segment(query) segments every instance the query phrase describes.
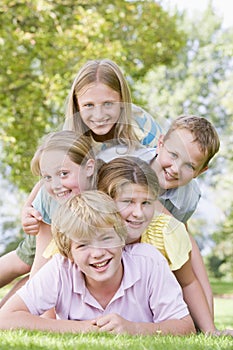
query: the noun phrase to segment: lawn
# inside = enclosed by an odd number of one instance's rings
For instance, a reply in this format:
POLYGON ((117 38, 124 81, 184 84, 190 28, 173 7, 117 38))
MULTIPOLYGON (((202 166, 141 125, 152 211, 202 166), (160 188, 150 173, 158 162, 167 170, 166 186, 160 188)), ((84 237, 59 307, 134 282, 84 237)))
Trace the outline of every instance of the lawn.
MULTIPOLYGON (((18 330, 20 331, 0 331, 0 350, 25 350, 29 349, 34 350, 53 350, 57 349, 72 350, 123 350, 127 349, 140 350, 225 350, 233 350, 233 338, 224 336, 218 337, 208 337, 202 334, 185 337, 163 336, 158 336, 154 337, 150 336, 145 337, 137 336, 116 336, 108 334, 81 334, 77 335, 69 334, 54 334, 54 333, 18 330)), ((219 329, 229 328, 233 328, 233 299, 229 299, 216 296, 214 300, 215 304, 215 320, 216 324, 219 329)), ((233 283, 226 283, 222 288, 222 284, 216 282, 213 288, 214 294, 226 294, 226 290, 231 295, 233 290, 233 283)))

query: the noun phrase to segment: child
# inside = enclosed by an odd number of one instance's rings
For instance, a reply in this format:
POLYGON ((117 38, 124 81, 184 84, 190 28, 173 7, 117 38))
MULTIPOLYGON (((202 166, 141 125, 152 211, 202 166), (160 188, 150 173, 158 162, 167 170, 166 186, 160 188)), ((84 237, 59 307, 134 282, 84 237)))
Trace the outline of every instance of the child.
POLYGON ((140 108, 132 104, 130 91, 126 80, 119 67, 112 61, 107 58, 102 60, 93 60, 89 61, 80 69, 73 82, 68 98, 67 102, 65 128, 77 131, 81 133, 91 135, 96 143, 100 144, 101 148, 106 141, 114 141, 121 144, 125 144, 130 147, 132 143, 140 141, 140 144, 153 147, 156 146, 161 129, 151 116, 140 108))
MULTIPOLYGON (((31 164, 33 173, 41 177, 44 186, 41 190, 40 200, 36 203, 37 207, 40 211, 43 218, 37 238, 37 247, 33 257, 33 263, 32 274, 47 260, 43 258, 42 253, 51 240, 50 225, 50 219, 51 213, 57 203, 51 200, 52 196, 58 201, 66 199, 70 196, 78 193, 91 187, 91 181, 94 169, 94 155, 92 152, 92 146, 90 138, 86 136, 78 136, 74 131, 62 131, 60 132, 52 133, 46 136, 36 152, 31 164), (47 193, 51 194, 50 198, 47 193)), ((19 259, 23 262, 24 258, 19 251, 15 251, 0 258, 1 270, 1 280, 7 279, 11 275, 11 271, 17 271, 19 259)), ((34 238, 32 245, 35 249, 35 236, 29 236, 34 238)), ((28 273, 25 269, 24 273, 28 273)))
POLYGON ((133 335, 165 334, 184 335, 195 333, 195 329, 186 305, 183 300, 181 290, 170 270, 164 258, 152 247, 146 244, 130 245, 122 251, 127 232, 125 227, 112 199, 103 193, 94 191, 87 191, 70 199, 55 211, 52 222, 52 231, 61 255, 57 254, 23 287, 6 303, 0 311, 0 329, 16 329, 21 328, 61 332, 71 332, 75 333, 94 332, 127 333, 133 335), (55 307, 59 319, 54 320, 38 317, 51 307, 55 307))

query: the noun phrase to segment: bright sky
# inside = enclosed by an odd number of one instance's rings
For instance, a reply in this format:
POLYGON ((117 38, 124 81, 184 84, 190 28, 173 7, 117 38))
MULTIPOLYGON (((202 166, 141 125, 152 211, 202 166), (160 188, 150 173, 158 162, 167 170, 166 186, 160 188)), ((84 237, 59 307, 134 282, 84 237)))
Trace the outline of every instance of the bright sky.
MULTIPOLYGON (((228 27, 233 26, 233 21, 232 17, 233 9, 233 1, 231 0, 212 0, 214 7, 218 13, 222 16, 223 16, 223 24, 225 28, 228 27)), ((177 6, 177 8, 183 10, 187 10, 191 14, 193 10, 197 10, 201 11, 205 9, 207 6, 209 2, 209 0, 165 0, 164 2, 169 4, 172 8, 172 6, 177 6)))

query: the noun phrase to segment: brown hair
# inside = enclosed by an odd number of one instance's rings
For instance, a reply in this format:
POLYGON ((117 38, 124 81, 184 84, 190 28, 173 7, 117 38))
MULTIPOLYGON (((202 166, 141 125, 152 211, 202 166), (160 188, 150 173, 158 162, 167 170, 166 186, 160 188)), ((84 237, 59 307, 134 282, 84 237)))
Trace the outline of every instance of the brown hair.
POLYGON ((182 115, 175 119, 172 123, 169 129, 163 138, 165 142, 169 137, 172 132, 179 129, 185 129, 189 130, 192 134, 194 138, 193 142, 197 142, 199 146, 201 151, 206 157, 203 167, 204 168, 206 167, 211 159, 219 150, 220 145, 220 141, 217 132, 214 127, 206 118, 194 115, 182 115))
POLYGON ((159 187, 158 180, 156 174, 146 162, 138 158, 134 157, 119 157, 121 158, 116 158, 109 162, 101 166, 98 172, 97 179, 97 189, 104 192, 109 195, 114 199, 120 189, 121 191, 122 186, 128 184, 137 184, 144 187, 153 194, 156 200, 158 195, 159 187))

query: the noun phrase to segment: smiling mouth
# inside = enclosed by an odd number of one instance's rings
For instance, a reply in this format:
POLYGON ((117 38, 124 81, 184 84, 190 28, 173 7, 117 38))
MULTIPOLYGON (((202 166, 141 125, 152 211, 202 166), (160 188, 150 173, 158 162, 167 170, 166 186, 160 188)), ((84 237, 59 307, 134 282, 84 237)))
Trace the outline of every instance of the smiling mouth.
POLYGON ((64 191, 59 193, 54 194, 57 196, 55 197, 62 198, 66 197, 73 191, 70 190, 66 190, 68 191, 64 191))
POLYGON ((92 266, 97 269, 100 269, 108 265, 111 260, 112 259, 107 259, 109 260, 106 260, 100 263, 96 263, 90 264, 92 266))
POLYGON ((142 221, 138 222, 140 221, 134 221, 126 220, 127 223, 132 226, 136 227, 140 227, 143 223, 142 221))
POLYGON ((109 118, 104 120, 98 121, 92 121, 93 124, 97 126, 106 126, 108 124, 109 120, 109 118))
POLYGON ((175 176, 172 176, 165 168, 164 171, 166 179, 166 180, 170 181, 168 180, 172 181, 177 180, 179 179, 175 176))

